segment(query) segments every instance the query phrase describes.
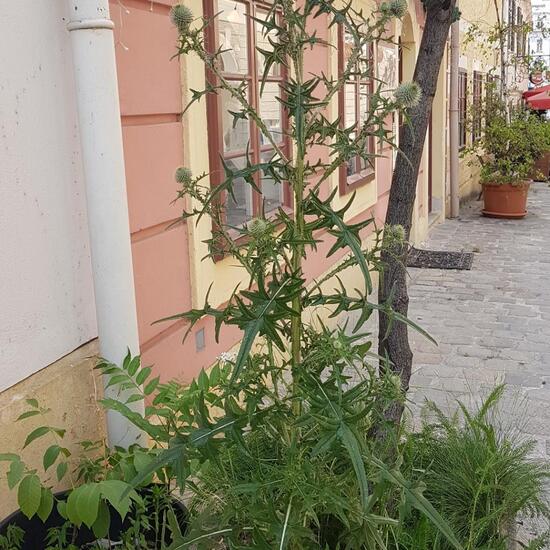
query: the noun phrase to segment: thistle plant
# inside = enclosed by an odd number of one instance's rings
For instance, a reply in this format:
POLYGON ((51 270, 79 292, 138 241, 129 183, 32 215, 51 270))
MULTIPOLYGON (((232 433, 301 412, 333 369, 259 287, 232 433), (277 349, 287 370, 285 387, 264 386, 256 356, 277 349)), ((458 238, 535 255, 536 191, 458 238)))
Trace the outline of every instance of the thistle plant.
MULTIPOLYGON (((208 372, 203 371, 187 388, 173 382, 155 388, 144 418, 136 418, 124 403, 111 400, 108 404, 152 435, 158 456, 135 480, 137 484, 161 467, 169 471, 180 488, 191 493, 189 531, 175 540, 174 547, 219 548, 387 548, 392 528, 414 507, 426 516, 456 548, 460 547, 441 517, 422 495, 422 487, 405 479, 399 469, 399 432, 390 430, 394 450, 386 457, 370 435, 389 403, 406 399, 392 374, 379 374, 373 365, 381 359, 371 352, 369 334, 361 331, 374 310, 381 307, 395 320, 413 324, 392 311, 390 303, 379 306, 369 300, 383 240, 372 219, 350 222, 354 193, 343 206, 338 202, 332 179, 350 159, 360 158, 365 166, 374 165, 377 154, 366 146, 371 141, 394 144, 386 122, 389 114, 413 106, 420 92, 416 85, 401 86, 392 96, 375 77, 373 62, 364 56, 374 42, 387 40, 390 20, 404 15, 404 2, 393 0, 371 14, 355 9, 352 2, 341 7, 332 0, 308 0, 299 4, 289 0, 274 0, 265 16, 254 19, 269 46, 258 47, 256 54, 263 60, 259 86, 260 96, 274 66, 289 76, 280 83, 277 100, 288 123, 283 131, 286 148, 250 102, 247 82, 228 81, 222 72, 224 48, 215 49, 210 38, 218 15, 190 18, 187 6, 174 6, 170 15, 179 32, 178 56, 196 56, 205 64, 206 88, 193 91, 188 110, 209 96, 228 93, 237 107, 229 112, 235 124, 242 120, 255 125, 271 148, 271 157, 254 163, 249 157, 241 168, 222 160, 224 180, 213 187, 207 174, 194 174, 186 167, 178 168, 175 175, 183 208, 182 218, 193 224, 207 216, 213 222, 207 261, 230 257, 242 267, 243 280, 224 305, 211 304, 209 291, 202 306, 170 317, 188 322, 188 335, 199 320, 213 318, 217 337, 223 325, 237 326, 243 335, 235 357, 226 355, 208 372), (256 217, 234 228, 225 215, 227 200, 235 197, 235 186, 245 181, 263 202, 259 181, 268 176, 276 185, 288 188, 292 198, 292 213, 282 208, 266 214, 264 205, 256 217), (315 19, 324 18, 331 33, 344 32, 348 49, 344 66, 338 74, 310 74, 304 60, 307 51, 326 43, 312 30, 315 19), (348 82, 357 78, 375 80, 364 119, 349 126, 329 112, 348 82), (327 255, 334 267, 317 281, 307 280, 303 267, 323 239, 331 242, 327 255), (352 269, 361 274, 362 283, 352 290, 341 279, 352 269), (325 149, 324 161, 308 154, 313 147, 325 149), (339 327, 328 325, 327 318, 340 319, 339 327), (372 247, 363 246, 370 231, 372 247)), ((108 375, 119 376, 110 365, 108 375)))

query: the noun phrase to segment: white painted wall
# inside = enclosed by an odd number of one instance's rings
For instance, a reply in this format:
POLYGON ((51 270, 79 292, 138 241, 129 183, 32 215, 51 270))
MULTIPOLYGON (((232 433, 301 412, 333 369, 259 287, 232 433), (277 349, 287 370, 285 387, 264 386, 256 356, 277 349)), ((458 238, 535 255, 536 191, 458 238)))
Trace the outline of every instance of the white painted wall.
POLYGON ((2 3, 0 21, 0 182, 0 392, 58 359, 97 335, 94 306, 84 187, 80 154, 73 69, 69 34, 66 28, 66 3, 58 0, 19 0, 2 3))

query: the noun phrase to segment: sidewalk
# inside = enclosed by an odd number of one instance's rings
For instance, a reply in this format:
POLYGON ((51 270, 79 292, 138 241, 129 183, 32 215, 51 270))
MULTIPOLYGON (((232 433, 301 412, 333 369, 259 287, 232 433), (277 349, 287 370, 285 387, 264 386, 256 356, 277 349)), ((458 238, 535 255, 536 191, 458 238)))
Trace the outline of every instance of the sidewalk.
POLYGON ((410 318, 416 321, 438 341, 437 347, 417 333, 411 332, 414 362, 410 396, 413 411, 422 405, 424 398, 429 398, 447 410, 456 408, 455 397, 468 403, 486 394, 498 382, 506 382, 507 392, 502 404, 504 420, 519 428, 524 435, 537 441, 536 456, 550 458, 550 186, 537 182, 530 190, 527 218, 520 220, 496 220, 480 216, 481 203, 473 202, 462 208, 460 219, 447 221, 434 229, 424 247, 435 250, 462 250, 475 252, 472 271, 410 269, 410 318))

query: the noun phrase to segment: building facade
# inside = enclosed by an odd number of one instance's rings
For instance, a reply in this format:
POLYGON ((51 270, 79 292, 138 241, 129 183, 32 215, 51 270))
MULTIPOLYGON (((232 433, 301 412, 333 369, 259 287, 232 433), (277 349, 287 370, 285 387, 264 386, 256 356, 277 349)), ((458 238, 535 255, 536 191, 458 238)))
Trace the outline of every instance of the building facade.
POLYGON ((547 2, 536 0, 532 3, 532 30, 529 35, 529 53, 532 57, 534 61, 539 61, 547 71, 550 67, 550 36, 548 32, 550 25, 550 6, 547 2))
MULTIPOLYGON (((91 370, 98 352, 98 292, 92 287, 97 266, 91 261, 86 186, 88 178, 82 122, 78 117, 79 80, 74 68, 75 46, 70 40, 66 22, 73 16, 64 3, 26 0, 4 6, 0 31, 18 57, 2 63, 0 94, 1 131, 0 198, 6 213, 0 219, 3 270, 0 274, 0 355, 3 375, 0 381, 0 448, 19 449, 33 423, 13 424, 31 396, 50 408, 52 424, 70 423, 69 441, 105 437, 104 420, 97 402, 102 383, 91 370)), ((133 270, 127 287, 134 288, 140 353, 162 378, 187 381, 240 341, 238 330, 224 328, 217 343, 213 323, 199 322, 182 345, 187 326, 183 320, 154 323, 159 319, 202 305, 209 288, 211 306, 222 305, 243 276, 231 259, 203 260, 211 230, 210 221, 174 223, 181 215, 181 205, 173 202, 177 192, 173 171, 182 164, 195 174, 208 173, 215 184, 221 157, 235 166, 242 164, 247 143, 252 143, 252 153, 258 160, 270 154, 257 129, 238 124, 235 128, 225 113, 232 108, 231 99, 221 94, 212 102, 199 102, 183 113, 192 91, 205 87, 205 70, 196 58, 173 59, 178 36, 168 17, 175 0, 111 0, 101 16, 113 21, 100 31, 112 33, 118 91, 118 110, 114 111, 123 145, 127 202, 127 222, 133 270)), ((443 221, 449 210, 449 51, 443 58, 419 175, 411 241, 417 244, 425 239, 431 225, 443 221)), ((224 48, 224 71, 229 79, 254 81, 260 65, 252 47, 262 45, 263 36, 247 23, 250 13, 261 18, 266 6, 255 0, 188 0, 194 14, 221 13, 213 43, 224 48)), ((350 222, 374 216, 379 226, 383 224, 396 152, 375 142, 369 145, 378 154, 373 168, 350 164, 325 183, 324 193, 336 190, 334 208, 342 206, 355 191, 357 199, 348 214, 350 222)), ((493 51, 467 39, 467 30, 476 22, 488 33, 499 17, 492 2, 462 2, 459 103, 463 124, 470 105, 485 95, 487 82, 498 71, 499 61, 493 51)), ((372 46, 377 78, 385 82, 389 94, 401 81, 411 80, 425 21, 421 1, 410 0, 407 15, 387 30, 396 40, 372 46)), ((316 33, 334 47, 318 44, 307 56, 307 66, 312 73, 337 74, 346 45, 338 30, 321 17, 316 20, 316 33)), ((284 115, 276 99, 282 75, 274 74, 257 103, 265 122, 274 132, 285 127, 284 115)), ((257 214, 258 202, 244 183, 236 186, 235 201, 227 202, 227 217, 231 224, 244 223, 257 214)), ((359 95, 351 94, 329 105, 329 115, 346 117, 346 124, 362 116, 359 95)), ((313 280, 334 266, 324 258, 329 245, 327 238, 306 266, 306 276, 313 280)), ((261 183, 267 208, 291 207, 285 192, 266 178, 261 183)), ((479 191, 476 174, 463 160, 460 173, 460 196, 467 197, 479 191)), ((481 127, 470 130, 461 125, 462 146, 472 141, 481 127)), ((40 463, 40 446, 29 449, 29 464, 40 463)), ((377 5, 369 0, 356 0, 358 9, 373 10, 377 5)), ((9 510, 15 503, 7 499, 0 504, 0 512, 9 510)), ((524 21, 531 16, 527 3, 520 5, 524 21)), ((526 85, 516 74, 517 90, 526 85)), ((387 125, 398 126, 397 114, 387 125)))

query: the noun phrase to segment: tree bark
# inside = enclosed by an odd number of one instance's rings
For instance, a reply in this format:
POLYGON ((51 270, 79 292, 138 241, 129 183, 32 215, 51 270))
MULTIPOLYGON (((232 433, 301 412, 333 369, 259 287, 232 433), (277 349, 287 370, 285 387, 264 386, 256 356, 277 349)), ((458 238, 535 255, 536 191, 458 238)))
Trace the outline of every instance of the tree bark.
MULTIPOLYGON (((401 225, 404 229, 405 241, 389 239, 382 252, 383 271, 381 275, 378 294, 379 304, 390 304, 393 310, 407 317, 409 301, 406 278, 406 264, 419 167, 421 161, 432 105, 436 90, 439 71, 450 27, 454 17, 456 0, 425 0, 426 18, 413 78, 422 91, 419 103, 409 110, 409 115, 400 128, 400 149, 393 174, 385 223, 389 226, 401 225)), ((381 370, 388 368, 400 376, 403 390, 408 391, 412 368, 413 355, 409 344, 407 324, 393 320, 382 308, 379 313, 379 354, 388 360, 381 362, 381 370)), ((403 404, 395 402, 385 412, 385 419, 399 423, 403 412, 403 404)))

